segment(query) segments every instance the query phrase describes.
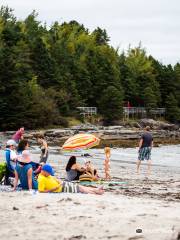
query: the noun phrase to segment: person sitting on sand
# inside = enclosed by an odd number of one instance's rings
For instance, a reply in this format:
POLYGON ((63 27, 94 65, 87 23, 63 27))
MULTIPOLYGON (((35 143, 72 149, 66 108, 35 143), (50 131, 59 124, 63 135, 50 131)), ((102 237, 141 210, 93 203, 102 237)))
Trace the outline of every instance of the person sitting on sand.
POLYGON ((89 175, 92 179, 92 180, 97 181, 99 178, 97 171, 94 167, 91 161, 90 160, 86 160, 85 163, 85 170, 86 168, 85 174, 89 175))
POLYGON ((20 141, 17 148, 17 152, 19 157, 21 156, 23 151, 26 150, 28 150, 29 146, 29 144, 28 140, 24 139, 20 141))
POLYGON ((16 142, 13 140, 8 140, 6 144, 5 156, 6 162, 6 167, 5 182, 4 180, 5 185, 9 185, 11 184, 10 179, 10 177, 14 178, 15 176, 15 169, 17 157, 16 150, 15 152, 16 146, 16 142))
POLYGON ((76 158, 75 156, 71 156, 66 166, 66 170, 67 176, 66 180, 68 181, 79 180, 79 176, 84 173, 86 169, 82 167, 81 166, 80 164, 76 163, 76 158))
POLYGON ((15 151, 16 147, 16 142, 13 140, 8 140, 6 144, 6 148, 5 152, 6 158, 6 162, 8 170, 12 173, 14 172, 17 158, 16 149, 15 151))
POLYGON ((28 190, 37 189, 38 187, 37 182, 34 175, 33 170, 31 163, 30 155, 28 150, 24 150, 20 158, 18 158, 17 164, 15 168, 15 175, 14 186, 13 190, 16 190, 18 184, 18 180, 20 180, 20 187, 24 190, 28 190))
POLYGON ((47 193, 51 192, 56 193, 64 192, 73 193, 83 193, 98 194, 100 195, 104 193, 104 191, 102 188, 98 188, 88 187, 83 186, 73 183, 64 181, 64 182, 61 181, 54 177, 54 172, 51 166, 47 164, 46 164, 42 166, 42 168, 41 172, 38 177, 38 191, 41 193, 47 193))
POLYGON ((109 147, 105 147, 104 151, 105 153, 104 169, 105 175, 105 179, 107 180, 111 179, 110 172, 110 158, 111 154, 110 149, 109 147))
MULTIPOLYGON (((29 149, 29 144, 28 140, 24 139, 20 141, 18 145, 17 150, 18 155, 16 156, 18 156, 18 160, 21 159, 23 151, 25 151, 26 150, 30 156, 30 153, 28 149, 29 149)), ((41 164, 33 162, 32 160, 30 163, 32 166, 33 170, 36 175, 39 173, 40 173, 41 168, 41 164)))

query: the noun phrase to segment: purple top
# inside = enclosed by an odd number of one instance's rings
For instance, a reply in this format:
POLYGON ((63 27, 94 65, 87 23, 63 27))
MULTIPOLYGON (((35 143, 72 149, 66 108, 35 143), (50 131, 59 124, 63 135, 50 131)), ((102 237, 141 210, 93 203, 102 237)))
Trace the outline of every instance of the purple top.
POLYGON ((16 141, 17 142, 20 140, 23 134, 24 133, 20 130, 19 130, 13 135, 12 139, 16 141))

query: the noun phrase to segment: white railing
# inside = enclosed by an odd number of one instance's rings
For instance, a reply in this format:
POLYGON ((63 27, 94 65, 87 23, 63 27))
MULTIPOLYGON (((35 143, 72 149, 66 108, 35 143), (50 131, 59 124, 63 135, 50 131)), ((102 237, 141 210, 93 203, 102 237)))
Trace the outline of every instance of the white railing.
POLYGON ((85 115, 96 115, 97 113, 97 108, 95 107, 77 107, 77 108, 80 112, 80 114, 85 115))
MULTIPOLYGON (((123 107, 123 112, 126 113, 132 114, 135 113, 147 113, 147 109, 144 107, 123 107)), ((165 108, 153 108, 149 110, 150 113, 155 114, 165 114, 165 110, 166 112, 165 108)))
POLYGON ((150 114, 156 117, 157 116, 161 117, 165 115, 166 111, 166 109, 164 108, 153 108, 148 110, 147 108, 143 107, 123 107, 123 110, 124 118, 135 117, 145 117, 150 114))

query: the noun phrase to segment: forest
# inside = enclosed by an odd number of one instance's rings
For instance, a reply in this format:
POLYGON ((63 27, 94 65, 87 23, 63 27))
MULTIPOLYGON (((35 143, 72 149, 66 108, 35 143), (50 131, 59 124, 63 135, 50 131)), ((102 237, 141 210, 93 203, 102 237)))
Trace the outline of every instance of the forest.
POLYGON ((123 107, 128 101, 132 107, 145 107, 149 109, 160 107, 166 107, 166 120, 173 122, 180 122, 180 63, 165 65, 150 55, 147 55, 145 48, 140 44, 135 48, 130 48, 126 51, 118 48, 116 49, 110 45, 110 39, 105 29, 97 28, 90 32, 83 24, 73 21, 61 23, 55 22, 49 27, 37 20, 38 14, 34 11, 23 20, 19 20, 15 17, 12 9, 8 7, 2 6, 0 10, 0 130, 13 130, 21 126, 23 126, 29 129, 42 128, 49 126, 67 126, 66 117, 79 117, 77 107, 89 106, 90 107, 97 107, 99 116, 108 124, 112 124, 114 120, 122 119, 123 107))

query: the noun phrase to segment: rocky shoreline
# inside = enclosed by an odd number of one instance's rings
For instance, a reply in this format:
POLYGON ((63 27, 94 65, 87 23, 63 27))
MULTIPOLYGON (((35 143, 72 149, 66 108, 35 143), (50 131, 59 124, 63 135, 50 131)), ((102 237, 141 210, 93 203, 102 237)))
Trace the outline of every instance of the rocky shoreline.
MULTIPOLYGON (((113 126, 100 126, 89 124, 82 124, 78 126, 74 126, 70 128, 58 129, 36 130, 30 130, 26 131, 25 136, 30 141, 32 145, 36 144, 36 138, 39 134, 43 134, 46 138, 49 145, 52 146, 60 146, 71 136, 75 134, 80 133, 86 132, 94 134, 100 138, 101 140, 99 147, 101 148, 108 145, 112 147, 133 147, 137 146, 137 143, 142 133, 145 126, 149 125, 152 130, 151 130, 154 140, 155 146, 170 144, 180 144, 180 129, 178 125, 172 124, 167 123, 150 119, 141 119, 139 122, 121 123, 121 125, 113 126)), ((0 139, 2 145, 3 140, 10 139, 14 132, 9 131, 7 132, 0 133, 1 138, 0 139)))

